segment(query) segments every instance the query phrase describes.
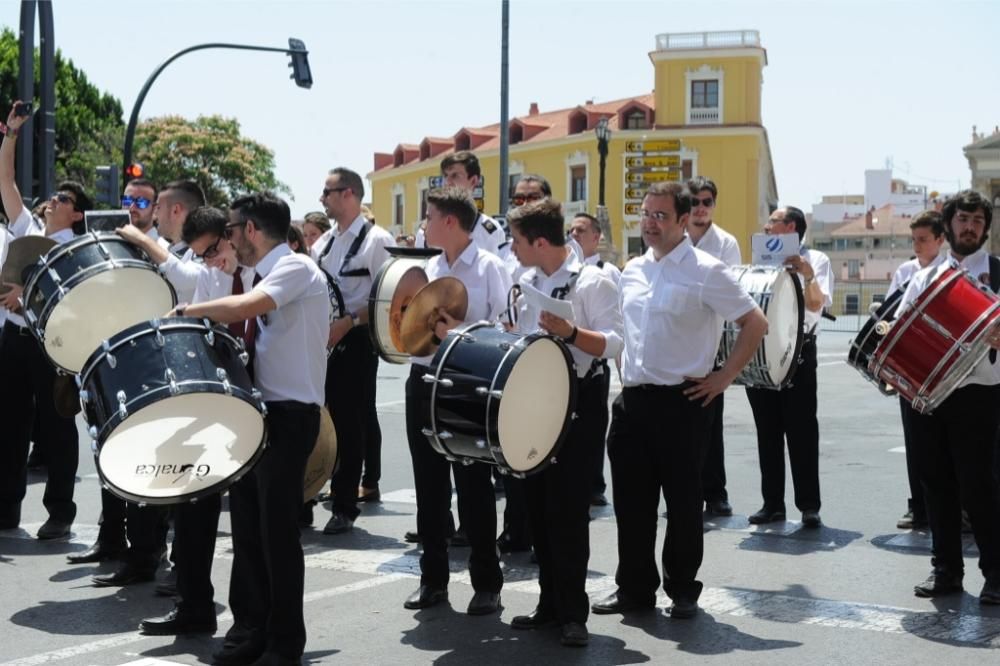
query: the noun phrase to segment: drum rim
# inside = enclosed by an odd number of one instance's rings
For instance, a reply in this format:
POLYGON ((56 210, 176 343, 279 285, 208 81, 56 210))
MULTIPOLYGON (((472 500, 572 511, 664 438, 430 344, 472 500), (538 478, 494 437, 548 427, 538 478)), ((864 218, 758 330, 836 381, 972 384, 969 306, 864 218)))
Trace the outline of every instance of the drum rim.
MULTIPOLYGON (((863 364, 859 362, 858 354, 863 351, 865 345, 871 338, 876 329, 878 323, 891 320, 895 316, 899 302, 905 292, 906 284, 904 284, 885 299, 880 307, 873 313, 854 339, 849 343, 847 362, 870 381, 874 381, 874 376, 868 376, 867 361, 863 364)), ((869 355, 869 359, 878 347, 877 343, 869 355)))

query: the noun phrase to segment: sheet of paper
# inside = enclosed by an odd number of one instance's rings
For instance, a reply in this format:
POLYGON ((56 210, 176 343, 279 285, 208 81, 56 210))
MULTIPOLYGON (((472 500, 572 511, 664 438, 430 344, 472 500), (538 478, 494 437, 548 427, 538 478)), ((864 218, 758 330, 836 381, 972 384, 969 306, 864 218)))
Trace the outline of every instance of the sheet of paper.
POLYGON ((781 265, 787 257, 799 255, 799 239, 796 233, 770 235, 762 233, 752 234, 751 245, 752 264, 757 265, 781 265))
POLYGON ((573 307, 570 301, 555 299, 545 294, 536 288, 529 284, 522 284, 522 293, 528 304, 532 307, 542 311, 546 311, 569 321, 575 321, 573 307))

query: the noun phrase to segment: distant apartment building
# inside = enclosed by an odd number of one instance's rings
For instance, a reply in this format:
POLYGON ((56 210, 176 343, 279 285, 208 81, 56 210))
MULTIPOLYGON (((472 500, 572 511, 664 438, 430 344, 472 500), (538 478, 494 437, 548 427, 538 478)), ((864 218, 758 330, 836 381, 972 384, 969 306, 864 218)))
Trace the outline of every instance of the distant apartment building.
MULTIPOLYGON (((963 151, 969 163, 971 174, 972 188, 990 197, 994 206, 994 218, 1000 213, 1000 127, 995 127, 991 135, 978 133, 974 125, 972 136, 972 143, 964 147, 963 151)), ((1000 234, 995 231, 991 235, 991 253, 1000 255, 1000 234)))

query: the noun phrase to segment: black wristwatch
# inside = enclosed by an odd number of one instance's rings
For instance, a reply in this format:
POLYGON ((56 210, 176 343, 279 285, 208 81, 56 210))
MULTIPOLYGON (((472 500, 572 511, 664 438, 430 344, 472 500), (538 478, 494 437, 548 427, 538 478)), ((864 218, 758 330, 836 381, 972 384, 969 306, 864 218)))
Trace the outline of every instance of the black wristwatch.
POLYGON ((574 344, 577 337, 579 331, 577 326, 574 325, 571 334, 563 339, 566 344, 570 345, 574 344))

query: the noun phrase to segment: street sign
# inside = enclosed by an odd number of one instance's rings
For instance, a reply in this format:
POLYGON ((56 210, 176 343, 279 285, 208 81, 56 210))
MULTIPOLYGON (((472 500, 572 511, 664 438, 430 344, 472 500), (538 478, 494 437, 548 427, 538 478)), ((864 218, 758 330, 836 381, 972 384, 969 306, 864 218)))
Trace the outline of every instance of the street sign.
POLYGON ((648 188, 636 183, 625 189, 625 199, 641 199, 645 197, 648 188))
POLYGON ((445 183, 444 177, 439 175, 440 176, 430 176, 428 179, 428 184, 431 189, 444 187, 445 183))
POLYGON ((680 181, 681 175, 681 171, 648 171, 644 172, 630 172, 626 174, 626 183, 639 183, 680 181))
POLYGON ((627 203, 624 207, 624 215, 639 215, 641 208, 641 204, 637 203, 627 203))
POLYGON ((626 152, 653 152, 657 151, 674 152, 680 151, 681 145, 680 140, 656 140, 652 141, 634 141, 626 142, 626 152))
POLYGON ((654 167, 681 167, 680 154, 671 154, 671 155, 628 157, 625 160, 627 168, 654 167))

